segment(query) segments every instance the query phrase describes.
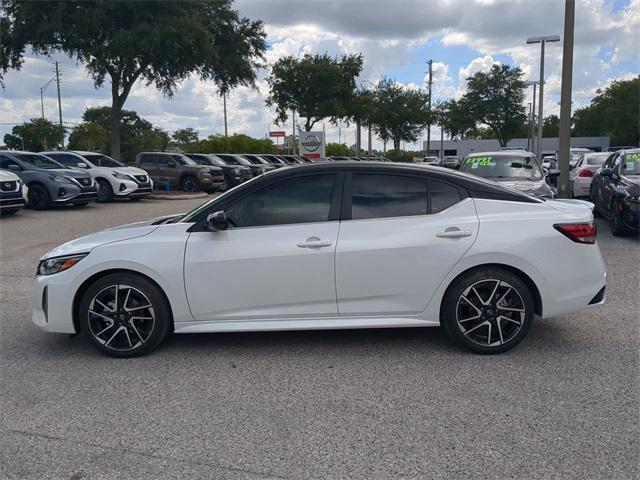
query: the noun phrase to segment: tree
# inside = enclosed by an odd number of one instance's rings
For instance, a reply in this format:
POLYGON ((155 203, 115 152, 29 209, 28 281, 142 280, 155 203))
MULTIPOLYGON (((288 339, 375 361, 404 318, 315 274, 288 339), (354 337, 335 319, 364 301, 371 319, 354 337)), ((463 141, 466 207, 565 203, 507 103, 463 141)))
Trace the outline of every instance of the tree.
POLYGON ((328 143, 326 146, 326 156, 351 156, 355 153, 346 145, 342 143, 328 143))
MULTIPOLYGON (((365 88, 364 89, 356 91, 352 97, 347 110, 347 121, 353 121, 357 125, 356 138, 356 151, 358 148, 362 149, 361 132, 361 125, 370 125, 370 121, 374 118, 376 106, 373 93, 365 88)), ((356 155, 360 155, 359 151, 356 155)))
POLYGON ((558 137, 559 135, 560 118, 556 115, 553 114, 548 116, 543 119, 543 137, 547 138, 558 137))
POLYGON ((109 141, 109 134, 107 129, 97 123, 89 122, 83 122, 73 128, 68 140, 68 149, 73 150, 105 151, 109 141))
POLYGON ((580 136, 609 136, 612 145, 631 146, 636 146, 640 144, 640 76, 631 80, 625 81, 614 81, 606 88, 597 90, 597 94, 592 100, 589 106, 575 111, 573 118, 574 127, 571 135, 580 136))
POLYGON ((266 103, 270 106, 275 106, 279 123, 283 123, 287 120, 290 109, 296 111, 301 117, 305 117, 305 130, 310 131, 316 122, 329 117, 333 122, 348 116, 350 103, 356 86, 355 79, 361 72, 363 64, 363 55, 345 55, 333 58, 326 54, 320 55, 304 55, 301 59, 291 56, 280 59, 273 66, 268 81, 271 91, 266 103))
POLYGON ((59 124, 55 124, 45 119, 39 118, 34 118, 27 122, 13 127, 11 133, 4 135, 4 142, 7 148, 12 149, 32 151, 36 152, 61 147, 65 130, 59 124))
POLYGON ((457 139, 463 139, 471 136, 475 136, 477 130, 475 118, 472 116, 468 106, 461 100, 449 99, 435 106, 436 122, 452 140, 457 139))
POLYGON ((203 80, 213 80, 224 93, 236 85, 254 85, 258 63, 266 48, 265 35, 262 23, 244 18, 231 8, 232 0, 194 0, 186 2, 147 1, 143 2, 107 2, 100 0, 88 0, 80 2, 57 0, 26 2, 19 0, 3 0, 0 12, 0 25, 4 34, 0 49, 0 75, 10 68, 19 69, 23 63, 24 52, 28 46, 37 54, 49 55, 54 52, 60 51, 85 64, 97 87, 101 87, 109 76, 111 84, 112 106, 110 133, 111 155, 119 159, 121 155, 120 136, 121 112, 133 85, 141 78, 148 85, 152 84, 166 96, 171 97, 178 82, 195 73, 203 80))
POLYGON ((193 143, 198 142, 199 138, 196 130, 190 127, 188 128, 180 129, 175 131, 171 136, 173 141, 178 145, 185 145, 193 143))
POLYGON ((262 153, 276 153, 276 148, 270 139, 257 139, 241 134, 236 134, 230 136, 214 135, 210 136, 206 139, 185 146, 184 149, 191 153, 253 153, 257 154, 262 153))
POLYGON ((417 141, 423 130, 430 121, 430 114, 428 106, 428 94, 418 89, 412 89, 397 83, 389 79, 383 78, 377 85, 373 93, 375 107, 372 112, 371 123, 380 138, 384 141, 393 140, 394 149, 399 150, 402 141, 413 142, 417 141))
POLYGON ((489 72, 478 72, 467 79, 467 90, 462 99, 463 103, 468 109, 473 118, 493 130, 501 146, 506 146, 508 142, 524 129, 526 129, 525 123, 527 119, 523 103, 524 99, 525 84, 522 71, 517 67, 511 67, 507 65, 494 65, 489 72))

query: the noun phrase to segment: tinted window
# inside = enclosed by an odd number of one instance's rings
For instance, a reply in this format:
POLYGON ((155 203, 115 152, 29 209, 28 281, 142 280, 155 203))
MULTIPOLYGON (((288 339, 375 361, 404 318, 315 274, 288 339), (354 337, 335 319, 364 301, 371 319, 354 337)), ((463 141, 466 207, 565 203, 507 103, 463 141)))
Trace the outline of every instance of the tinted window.
POLYGON ((617 153, 611 164, 611 170, 616 174, 620 173, 619 172, 620 160, 621 157, 617 153))
POLYGON ((360 219, 420 215, 427 214, 427 180, 421 178, 392 175, 372 174, 352 174, 352 219, 360 219))
POLYGON ((42 155, 29 153, 20 153, 13 156, 26 163, 31 167, 34 167, 40 169, 62 169, 66 167, 54 160, 42 155))
POLYGON ((121 163, 112 158, 105 155, 91 153, 93 154, 83 154, 84 159, 85 158, 95 165, 103 167, 107 167, 112 168, 125 166, 121 163))
POLYGON ((239 227, 260 226, 328 221, 335 187, 336 175, 330 174, 294 178, 264 188, 245 197, 226 209, 227 216, 234 226, 239 227))
POLYGON ((460 201, 461 199, 458 189, 452 185, 441 181, 431 180, 429 184, 429 191, 431 202, 431 206, 430 213, 434 214, 444 210, 460 201))
POLYGON ((11 165, 19 165, 12 159, 10 159, 4 156, 0 156, 0 168, 4 169, 8 169, 10 164, 11 165))
POLYGON ((141 155, 139 161, 140 164, 144 164, 149 165, 154 164, 156 163, 155 159, 153 155, 141 155))
POLYGON ((78 163, 82 162, 82 160, 72 155, 66 154, 49 154, 48 156, 61 163, 66 166, 73 167, 77 167, 78 163))
POLYGON ((169 164, 170 157, 161 155, 156 155, 155 158, 155 162, 157 165, 161 165, 164 166, 169 164))

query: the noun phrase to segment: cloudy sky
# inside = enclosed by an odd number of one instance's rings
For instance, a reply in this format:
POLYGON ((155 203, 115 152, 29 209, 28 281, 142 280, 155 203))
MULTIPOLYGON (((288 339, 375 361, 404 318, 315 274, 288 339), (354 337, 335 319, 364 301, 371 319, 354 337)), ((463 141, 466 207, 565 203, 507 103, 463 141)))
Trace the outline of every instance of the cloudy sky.
MULTIPOLYGON (((271 64, 282 56, 329 52, 333 54, 364 53, 364 69, 357 83, 366 84, 384 76, 425 89, 426 61, 431 58, 434 62, 434 100, 457 97, 465 91, 465 78, 498 62, 521 66, 528 80, 539 77, 539 45, 525 45, 527 36, 557 34, 562 36, 564 1, 555 0, 236 0, 236 7, 246 17, 264 20, 268 38, 267 64, 271 64)), ((640 70, 640 0, 577 0, 574 62, 573 109, 587 105, 597 89, 614 79, 634 77, 640 70)), ((60 60, 62 74, 63 120, 70 126, 80 121, 85 107, 110 104, 109 88, 95 89, 84 68, 64 56, 54 58, 28 57, 22 70, 6 75, 6 90, 0 90, 0 136, 11 130, 11 125, 40 115, 40 89, 54 73, 53 60, 60 60)), ((223 108, 215 86, 192 78, 180 85, 173 99, 168 100, 151 87, 136 84, 124 108, 136 110, 140 115, 168 131, 186 127, 194 127, 202 137, 223 131, 223 108)), ((263 137, 272 124, 274 113, 266 107, 268 65, 260 74, 257 89, 241 88, 234 90, 228 97, 228 123, 230 132, 263 137)), ((559 112, 562 43, 547 46, 546 65, 545 115, 559 112)), ((328 141, 355 143, 354 127, 327 125, 328 141)), ((57 103, 54 83, 45 90, 45 116, 57 121, 57 103)), ((526 102, 532 101, 530 91, 526 102)))

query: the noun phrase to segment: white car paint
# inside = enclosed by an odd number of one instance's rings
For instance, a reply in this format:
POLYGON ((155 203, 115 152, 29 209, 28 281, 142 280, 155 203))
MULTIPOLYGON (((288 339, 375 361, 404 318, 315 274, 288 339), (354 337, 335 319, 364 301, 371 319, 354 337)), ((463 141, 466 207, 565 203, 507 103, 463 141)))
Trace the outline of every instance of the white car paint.
MULTIPOLYGON (((11 171, 3 169, 0 169, 0 182, 17 182, 17 187, 14 193, 17 193, 19 187, 22 198, 26 204, 28 201, 28 189, 27 185, 23 183, 19 177, 11 171)), ((12 208, 9 204, 2 207, 7 209, 12 208)), ((13 195, 12 196, 10 202, 14 202, 13 195)), ((23 205, 19 205, 19 209, 23 207, 23 205)), ((11 193, 9 192, 2 192, 5 193, 11 193)))
POLYGON ((56 274, 36 277, 33 295, 33 323, 50 332, 75 333, 72 317, 74 296, 84 282, 104 270, 129 269, 147 276, 159 285, 170 302, 176 333, 201 332, 439 326, 440 307, 447 288, 459 274, 477 265, 502 264, 521 270, 533 281, 540 293, 544 318, 594 307, 588 303, 606 283, 605 266, 597 244, 576 244, 554 229, 553 223, 592 222, 593 216, 588 203, 549 201, 530 203, 475 198, 462 201, 439 214, 387 219, 316 223, 189 233, 190 223, 155 224, 144 222, 98 232, 59 246, 41 258, 91 252, 72 268, 56 274), (437 235, 454 228, 466 234, 455 239, 437 235), (321 248, 300 248, 299 243, 323 241, 321 248), (43 312, 43 291, 47 289, 48 313, 43 312))
POLYGON ((574 197, 589 197, 591 184, 595 173, 599 170, 606 159, 610 154, 606 152, 588 152, 581 156, 575 166, 570 172, 570 188, 574 197), (597 164, 589 164, 589 162, 592 157, 600 157, 601 163, 597 164), (580 176, 583 170, 590 171, 592 176, 580 176))
POLYGON ((77 158, 79 164, 85 164, 87 167, 72 166, 65 163, 69 168, 74 168, 89 173, 96 181, 99 179, 108 181, 112 188, 114 197, 119 197, 140 196, 151 193, 153 183, 147 172, 139 168, 127 166, 111 167, 103 167, 95 164, 83 155, 90 154, 94 152, 72 151, 49 151, 51 152, 40 152, 58 161, 63 161, 55 155, 60 154, 72 155, 77 158), (135 176, 145 177, 151 186, 141 189, 140 183, 135 178, 135 176), (124 177, 116 178, 115 173, 125 176, 124 177), (121 189, 122 184, 125 188, 121 189))

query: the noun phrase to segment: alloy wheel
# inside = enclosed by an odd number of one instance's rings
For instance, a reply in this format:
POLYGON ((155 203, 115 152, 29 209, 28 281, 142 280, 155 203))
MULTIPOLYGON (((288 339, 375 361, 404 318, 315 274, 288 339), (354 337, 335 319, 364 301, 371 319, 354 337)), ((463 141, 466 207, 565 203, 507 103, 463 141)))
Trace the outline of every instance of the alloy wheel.
POLYGON ((107 348, 124 352, 139 348, 148 341, 154 330, 156 317, 152 303, 144 293, 129 285, 116 284, 107 287, 98 292, 89 303, 88 316, 88 321, 91 333, 97 341, 107 348))
POLYGON ((507 343, 515 337, 524 325, 526 314, 525 304, 522 297, 516 288, 507 282, 496 279, 487 279, 475 283, 465 289, 458 299, 456 307, 456 321, 460 330, 466 338, 477 345, 485 346, 498 346, 507 343))

